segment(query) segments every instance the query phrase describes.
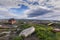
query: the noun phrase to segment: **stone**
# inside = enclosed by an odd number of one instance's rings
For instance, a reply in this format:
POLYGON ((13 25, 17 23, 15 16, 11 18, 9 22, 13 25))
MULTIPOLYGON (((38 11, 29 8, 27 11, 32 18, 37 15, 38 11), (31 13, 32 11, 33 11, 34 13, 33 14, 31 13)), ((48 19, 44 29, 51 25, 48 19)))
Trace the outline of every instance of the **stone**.
POLYGON ((60 29, 58 28, 53 29, 54 32, 60 32, 60 29))
POLYGON ((26 37, 32 34, 33 32, 34 34, 35 28, 33 26, 31 27, 26 29, 22 31, 19 35, 19 36, 23 36, 26 37))

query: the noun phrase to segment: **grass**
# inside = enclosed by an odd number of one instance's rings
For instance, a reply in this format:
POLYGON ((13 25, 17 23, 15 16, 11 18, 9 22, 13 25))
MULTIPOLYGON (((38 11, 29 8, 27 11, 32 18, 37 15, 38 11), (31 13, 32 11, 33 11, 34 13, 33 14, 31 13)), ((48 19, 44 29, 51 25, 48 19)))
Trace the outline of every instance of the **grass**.
POLYGON ((57 32, 56 34, 57 40, 60 40, 60 32, 57 32))
POLYGON ((49 26, 48 27, 44 25, 39 25, 37 26, 36 27, 36 34, 39 39, 44 40, 57 40, 56 35, 56 33, 52 32, 53 28, 49 26))

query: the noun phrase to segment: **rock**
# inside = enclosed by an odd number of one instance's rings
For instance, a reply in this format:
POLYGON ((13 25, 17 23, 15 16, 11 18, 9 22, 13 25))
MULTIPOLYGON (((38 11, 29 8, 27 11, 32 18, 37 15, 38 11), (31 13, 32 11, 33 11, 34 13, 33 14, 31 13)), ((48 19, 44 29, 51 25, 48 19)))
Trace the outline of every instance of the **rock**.
POLYGON ((19 35, 19 36, 23 36, 26 37, 32 34, 35 30, 35 29, 32 25, 32 27, 26 29, 22 31, 19 35))
POLYGON ((0 40, 9 40, 10 32, 11 31, 5 32, 7 31, 0 33, 0 40))
POLYGON ((9 30, 8 32, 4 31, 6 32, 1 32, 0 35, 1 38, 1 34, 3 36, 9 36, 10 32, 9 30))
POLYGON ((19 26, 14 25, 13 27, 17 28, 19 26))
POLYGON ((2 26, 1 24, 0 27, 2 26))
POLYGON ((58 28, 53 29, 54 32, 60 32, 60 29, 58 28))

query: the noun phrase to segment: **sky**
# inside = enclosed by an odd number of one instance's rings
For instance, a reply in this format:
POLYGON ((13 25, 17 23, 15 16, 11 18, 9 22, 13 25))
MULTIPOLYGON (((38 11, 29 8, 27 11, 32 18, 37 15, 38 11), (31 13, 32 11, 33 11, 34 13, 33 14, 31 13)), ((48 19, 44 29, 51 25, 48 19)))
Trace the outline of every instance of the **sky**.
POLYGON ((22 19, 32 19, 45 20, 60 20, 60 0, 0 0, 0 19, 7 19, 11 18, 22 19))

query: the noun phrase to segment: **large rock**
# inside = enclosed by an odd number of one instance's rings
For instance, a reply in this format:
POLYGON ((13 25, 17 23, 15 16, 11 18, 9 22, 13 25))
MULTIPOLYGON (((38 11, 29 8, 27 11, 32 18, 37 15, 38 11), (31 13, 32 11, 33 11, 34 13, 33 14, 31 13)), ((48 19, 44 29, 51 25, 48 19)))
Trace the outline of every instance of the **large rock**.
POLYGON ((35 29, 32 25, 32 27, 26 29, 22 31, 19 35, 19 36, 23 36, 26 37, 32 34, 35 30, 35 29))

